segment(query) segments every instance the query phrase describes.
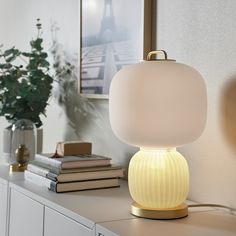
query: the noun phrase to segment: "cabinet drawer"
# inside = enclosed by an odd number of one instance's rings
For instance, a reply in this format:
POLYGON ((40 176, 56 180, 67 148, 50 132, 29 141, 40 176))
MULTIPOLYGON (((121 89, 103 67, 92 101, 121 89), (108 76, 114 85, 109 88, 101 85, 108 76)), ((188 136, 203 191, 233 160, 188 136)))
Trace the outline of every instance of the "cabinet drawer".
POLYGON ((21 193, 12 189, 11 188, 10 197, 10 208, 9 231, 9 236, 42 236, 43 234, 43 224, 44 206, 41 204, 28 197, 21 193))
POLYGON ((90 229, 67 217, 49 208, 45 207, 45 220, 44 227, 45 225, 44 232, 44 236, 54 236, 52 235, 61 236, 92 236, 94 232, 90 229))

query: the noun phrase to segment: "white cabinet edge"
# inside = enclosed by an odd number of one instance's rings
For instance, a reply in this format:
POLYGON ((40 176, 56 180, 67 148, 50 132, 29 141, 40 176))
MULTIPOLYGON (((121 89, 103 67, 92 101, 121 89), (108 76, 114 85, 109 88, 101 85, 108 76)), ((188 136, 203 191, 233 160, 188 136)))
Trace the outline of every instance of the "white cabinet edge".
POLYGON ((9 206, 9 202, 8 198, 9 192, 8 194, 9 189, 8 187, 8 183, 2 182, 0 182, 0 186, 2 189, 2 193, 1 200, 4 202, 1 202, 1 218, 1 226, 4 228, 0 228, 0 234, 4 232, 4 235, 8 235, 8 224, 9 206))
POLYGON ((46 199, 46 198, 40 196, 23 187, 18 186, 18 185, 11 182, 9 183, 9 187, 19 192, 36 201, 42 204, 47 207, 52 209, 77 222, 88 228, 93 230, 95 226, 95 222, 92 221, 82 216, 59 205, 58 204, 46 199))
POLYGON ((4 185, 8 185, 8 181, 2 178, 0 178, 0 183, 4 185))

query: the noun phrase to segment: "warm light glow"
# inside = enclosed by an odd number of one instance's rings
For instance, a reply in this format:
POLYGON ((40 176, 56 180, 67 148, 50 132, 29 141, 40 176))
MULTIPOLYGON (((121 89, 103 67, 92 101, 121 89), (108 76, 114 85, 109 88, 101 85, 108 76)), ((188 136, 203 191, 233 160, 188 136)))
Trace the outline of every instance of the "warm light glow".
POLYGON ((144 207, 161 209, 162 208, 172 208, 178 206, 184 202, 188 194, 189 188, 189 175, 188 166, 186 161, 182 155, 174 149, 164 149, 154 150, 142 149, 135 154, 132 158, 130 162, 129 169, 129 188, 132 198, 139 204, 144 207))

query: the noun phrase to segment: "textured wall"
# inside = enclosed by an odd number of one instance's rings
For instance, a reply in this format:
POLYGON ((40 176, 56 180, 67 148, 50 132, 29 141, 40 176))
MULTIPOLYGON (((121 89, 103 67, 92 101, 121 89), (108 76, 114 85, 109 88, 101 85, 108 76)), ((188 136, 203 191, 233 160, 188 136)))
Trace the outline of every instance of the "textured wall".
POLYGON ((236 45, 236 16, 235 12, 236 6, 236 1, 232 0, 203 0, 199 1, 191 0, 158 0, 158 30, 157 35, 158 39, 157 43, 159 48, 163 48, 168 51, 170 57, 174 58, 179 62, 188 64, 199 70, 205 79, 208 92, 208 118, 205 131, 201 137, 195 142, 189 145, 184 146, 180 150, 185 156, 189 164, 191 177, 190 184, 190 198, 197 201, 206 202, 216 202, 225 204, 236 207, 236 45))

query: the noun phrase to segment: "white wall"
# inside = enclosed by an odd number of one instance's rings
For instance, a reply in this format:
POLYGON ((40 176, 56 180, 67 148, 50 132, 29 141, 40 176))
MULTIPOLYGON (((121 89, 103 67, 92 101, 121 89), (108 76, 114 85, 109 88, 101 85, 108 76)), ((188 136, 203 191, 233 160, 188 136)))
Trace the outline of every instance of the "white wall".
MULTIPOLYGON (((79 0, 25 0, 21 1, 17 0, 0 0, 0 46, 3 42, 5 49, 14 45, 23 50, 29 50, 29 41, 36 35, 35 24, 37 18, 40 18, 43 25, 43 36, 45 49, 49 51, 52 41, 51 29, 52 22, 56 22, 60 29, 58 33, 58 41, 63 44, 64 48, 69 54, 74 56, 78 51, 79 45, 79 0)), ((68 104, 68 109, 73 110, 75 104, 83 105, 91 107, 88 114, 77 115, 69 118, 72 120, 66 119, 66 113, 52 98, 46 111, 47 117, 43 119, 43 128, 44 132, 43 147, 43 152, 54 152, 56 144, 56 142, 64 140, 74 140, 81 139, 93 142, 93 152, 99 154, 107 155, 113 158, 113 163, 127 166, 130 158, 136 149, 120 142, 114 135, 110 127, 108 113, 108 100, 83 101, 80 97, 75 95, 73 101, 68 104)), ((2 116, 0 119, 0 151, 2 151, 2 131, 8 124, 2 116)), ((3 161, 0 157, 0 162, 3 161)))
MULTIPOLYGON (((14 45, 21 50, 30 50, 29 41, 37 35, 37 31, 35 26, 37 18, 40 18, 43 26, 43 31, 44 47, 48 52, 52 43, 51 28, 52 22, 56 21, 59 27, 60 25, 60 30, 58 33, 58 38, 65 48, 70 54, 77 52, 78 48, 79 33, 77 29, 79 24, 78 19, 78 0, 72 0, 69 1, 65 0, 25 0, 21 1, 15 0, 0 0, 0 45, 4 44, 3 49, 8 49, 14 45)), ((47 117, 42 117, 44 133, 44 150, 47 152, 54 152, 56 142, 64 139, 64 129, 65 119, 63 110, 59 108, 52 98, 50 104, 47 108, 47 117)), ((9 125, 6 121, 4 117, 0 117, 0 149, 2 152, 2 130, 9 125)))
POLYGON ((186 158, 189 164, 191 177, 190 192, 190 198, 197 201, 206 202, 214 202, 221 203, 236 207, 236 16, 235 12, 236 6, 236 1, 232 0, 202 0, 198 1, 192 0, 158 0, 158 28, 157 35, 158 39, 157 43, 159 48, 164 48, 168 52, 170 57, 175 59, 179 62, 191 65, 201 72, 206 82, 208 93, 208 118, 206 128, 202 136, 195 142, 180 149, 186 158))
MULTIPOLYGON (((180 62, 188 64, 199 70, 206 80, 208 92, 208 121, 203 135, 195 142, 185 146, 180 149, 189 163, 191 176, 190 198, 197 201, 221 203, 236 207, 236 82, 236 0, 230 0, 158 0, 157 38, 158 48, 166 49, 170 56, 180 62)), ((44 36, 46 44, 46 49, 50 47, 51 38, 50 33, 50 20, 56 20, 61 27, 59 38, 68 51, 75 52, 78 46, 78 10, 77 0, 0 0, 0 44, 3 43, 7 46, 15 45, 24 49, 34 34, 34 22, 37 17, 41 18, 44 25, 44 36)), ((93 101, 92 105, 94 116, 85 116, 74 121, 79 135, 75 133, 65 118, 65 113, 55 102, 51 101, 51 105, 47 108, 47 117, 44 121, 44 152, 53 151, 55 144, 58 140, 81 138, 93 141, 94 152, 112 156, 115 163, 126 164, 135 149, 123 144, 114 137, 109 125, 107 100, 93 101)), ((4 119, 0 117, 0 133, 7 124, 4 119)), ((2 138, 0 134, 0 150, 2 150, 2 138)))

